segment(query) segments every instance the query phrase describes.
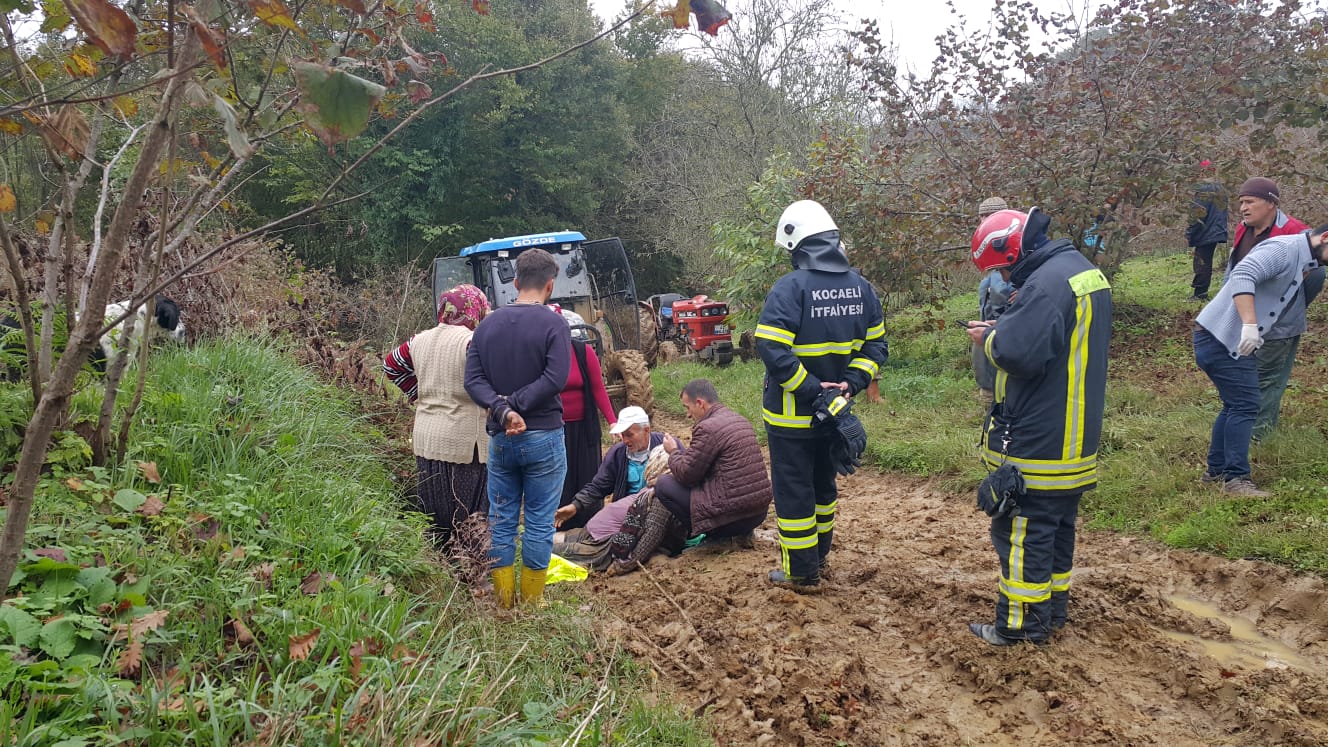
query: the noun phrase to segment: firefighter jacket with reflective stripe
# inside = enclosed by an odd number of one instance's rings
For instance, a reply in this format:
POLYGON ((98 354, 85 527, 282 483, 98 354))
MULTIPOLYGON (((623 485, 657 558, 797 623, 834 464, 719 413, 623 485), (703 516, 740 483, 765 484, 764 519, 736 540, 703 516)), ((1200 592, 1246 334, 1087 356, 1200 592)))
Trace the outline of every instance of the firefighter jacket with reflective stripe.
POLYGON ((756 346, 766 368, 763 398, 763 419, 770 432, 793 438, 812 438, 813 405, 821 390, 821 382, 847 382, 853 395, 867 387, 886 359, 887 353, 881 304, 869 282, 855 272, 831 272, 798 268, 779 279, 767 295, 755 334, 756 346))
POLYGON ((1023 472, 1027 491, 1044 495, 1075 494, 1095 487, 1097 480, 1097 458, 1102 426, 1112 308, 1110 287, 1104 275, 1066 240, 1050 241, 1016 264, 1011 276, 1019 295, 983 338, 983 352, 996 367, 995 405, 984 430, 983 458, 992 469, 1007 459, 1023 472))

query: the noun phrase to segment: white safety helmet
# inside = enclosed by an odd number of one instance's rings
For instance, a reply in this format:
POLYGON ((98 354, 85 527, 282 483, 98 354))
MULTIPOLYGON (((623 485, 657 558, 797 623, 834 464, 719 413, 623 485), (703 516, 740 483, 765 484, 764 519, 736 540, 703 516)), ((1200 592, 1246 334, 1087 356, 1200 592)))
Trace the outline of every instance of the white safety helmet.
POLYGON ((810 236, 828 231, 837 231, 838 227, 828 212, 818 203, 812 200, 802 200, 793 203, 784 210, 777 225, 775 240, 781 247, 790 252, 794 251, 803 240, 810 236))

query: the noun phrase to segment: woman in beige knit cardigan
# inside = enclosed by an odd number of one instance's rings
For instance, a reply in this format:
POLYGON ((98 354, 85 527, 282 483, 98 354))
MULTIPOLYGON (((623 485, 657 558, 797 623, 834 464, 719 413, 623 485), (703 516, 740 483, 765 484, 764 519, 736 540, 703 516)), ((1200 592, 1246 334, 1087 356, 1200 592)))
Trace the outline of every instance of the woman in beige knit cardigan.
POLYGON ((437 326, 411 337, 384 358, 384 373, 417 405, 412 438, 418 476, 417 506, 432 519, 436 546, 446 551, 456 527, 469 516, 488 513, 486 468, 488 436, 485 430, 485 413, 468 395, 463 386, 466 357, 473 330, 490 310, 484 292, 472 285, 460 285, 440 295, 437 326))

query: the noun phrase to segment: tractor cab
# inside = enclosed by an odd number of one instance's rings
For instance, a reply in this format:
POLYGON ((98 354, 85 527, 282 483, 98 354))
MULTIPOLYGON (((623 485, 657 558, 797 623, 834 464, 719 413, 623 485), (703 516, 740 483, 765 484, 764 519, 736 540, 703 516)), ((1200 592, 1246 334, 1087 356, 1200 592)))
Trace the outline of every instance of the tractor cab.
POLYGON ((636 298, 634 279, 621 239, 588 240, 578 231, 560 231, 486 240, 460 249, 457 256, 435 258, 432 268, 432 288, 435 313, 439 295, 458 284, 471 283, 484 291, 495 310, 516 300, 516 260, 520 253, 536 247, 552 254, 559 268, 550 302, 579 315, 586 322, 571 331, 592 345, 599 355, 610 396, 617 408, 631 403, 652 411, 653 396, 642 346, 642 326, 647 326, 650 346, 656 345, 653 318, 642 312, 636 298))

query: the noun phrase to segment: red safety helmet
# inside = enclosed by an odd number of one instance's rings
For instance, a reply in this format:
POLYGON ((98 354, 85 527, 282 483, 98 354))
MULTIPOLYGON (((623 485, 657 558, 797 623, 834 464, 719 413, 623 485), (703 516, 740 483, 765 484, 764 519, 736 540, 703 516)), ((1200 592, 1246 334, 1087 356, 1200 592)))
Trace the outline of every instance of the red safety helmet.
POLYGON ((1028 222, 1028 214, 1019 211, 1006 209, 998 211, 985 218, 973 235, 971 260, 982 271, 1008 267, 1014 264, 1020 256, 1023 234, 1028 222))

